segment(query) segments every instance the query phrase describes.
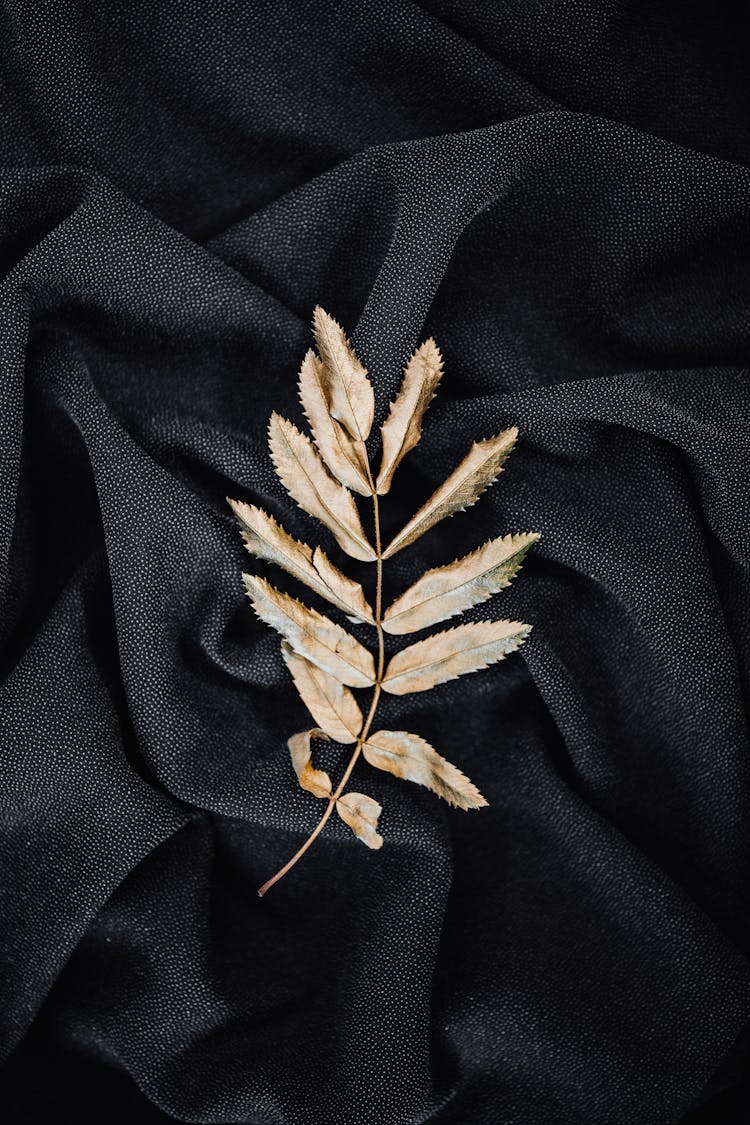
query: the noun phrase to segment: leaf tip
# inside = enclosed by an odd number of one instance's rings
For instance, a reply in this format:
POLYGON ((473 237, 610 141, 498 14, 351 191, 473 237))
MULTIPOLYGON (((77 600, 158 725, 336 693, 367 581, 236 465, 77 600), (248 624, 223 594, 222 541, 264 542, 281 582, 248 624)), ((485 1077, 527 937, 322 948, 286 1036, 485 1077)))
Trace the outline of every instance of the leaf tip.
POLYGON ((327 328, 334 329, 344 335, 342 327, 336 319, 319 304, 314 307, 313 314, 312 323, 314 334, 317 340, 320 332, 327 328))

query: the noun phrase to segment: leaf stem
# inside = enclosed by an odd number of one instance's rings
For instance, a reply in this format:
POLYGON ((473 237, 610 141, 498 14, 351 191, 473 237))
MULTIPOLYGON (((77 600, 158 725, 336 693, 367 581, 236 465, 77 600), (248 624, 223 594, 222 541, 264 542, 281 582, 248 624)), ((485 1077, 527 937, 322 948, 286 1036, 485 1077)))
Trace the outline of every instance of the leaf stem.
POLYGON ((259 888, 257 893, 261 897, 292 868, 305 853, 321 832, 331 815, 338 799, 342 794, 360 755, 371 728, 381 693, 384 668, 384 632, 382 626, 382 579, 383 565, 379 505, 379 500, 366 452, 365 463, 368 480, 372 493, 375 537, 376 567, 375 623, 377 634, 378 652, 376 677, 370 707, 347 767, 337 787, 328 800, 327 806, 316 827, 300 848, 282 868, 259 888))

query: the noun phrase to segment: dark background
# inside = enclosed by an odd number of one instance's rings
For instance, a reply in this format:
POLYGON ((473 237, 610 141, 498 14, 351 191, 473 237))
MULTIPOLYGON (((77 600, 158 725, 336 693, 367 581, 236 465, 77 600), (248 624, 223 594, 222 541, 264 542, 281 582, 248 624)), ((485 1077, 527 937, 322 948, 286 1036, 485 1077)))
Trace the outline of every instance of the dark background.
POLYGON ((750 59, 742 6, 710 2, 391 0, 387 3, 5 0, 0 9, 0 551, 1 1033, 0 1116, 8 1125, 190 1122, 265 1125, 718 1125, 747 1121, 750 999, 747 793, 750 254, 750 59), (272 408, 300 420, 295 381, 317 301, 345 323, 372 375, 381 420, 410 349, 432 332, 445 352, 447 373, 420 446, 400 472, 385 518, 395 529, 477 439, 517 423, 522 439, 498 485, 476 505, 394 559, 391 594, 432 566, 508 530, 544 533, 517 582, 475 616, 512 616, 535 624, 523 652, 491 670, 391 704, 389 722, 419 732, 468 773, 492 803, 479 813, 452 812, 428 791, 358 766, 359 785, 383 804, 383 851, 368 853, 339 822, 263 901, 254 892, 310 832, 320 808, 296 786, 284 741, 307 722, 271 632, 251 615, 239 578, 247 562, 224 495, 258 501, 313 543, 323 532, 285 497, 271 470, 264 434, 272 408))

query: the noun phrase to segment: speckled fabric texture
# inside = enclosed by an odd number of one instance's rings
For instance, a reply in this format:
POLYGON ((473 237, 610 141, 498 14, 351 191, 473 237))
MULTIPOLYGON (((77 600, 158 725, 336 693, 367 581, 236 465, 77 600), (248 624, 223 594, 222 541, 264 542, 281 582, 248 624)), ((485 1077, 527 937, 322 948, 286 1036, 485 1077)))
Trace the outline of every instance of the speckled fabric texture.
MULTIPOLYGON (((0 1117, 6 1125, 428 1125, 739 1125, 749 1114, 750 1013, 747 728, 750 550, 750 67, 741 7, 719 2, 393 0, 384 3, 7 0, 0 11, 0 1045, 0 1117), (491 807, 454 813, 427 791, 358 765, 363 788, 382 803, 383 851, 371 854, 335 821, 290 875, 260 901, 254 891, 303 842, 320 809, 296 784, 285 741, 308 722, 270 630, 253 617, 239 578, 248 562, 224 496, 257 502, 341 564, 337 546, 285 496, 271 468, 265 432, 273 408, 301 422, 295 380, 317 301, 345 324, 372 376, 381 421, 411 348, 433 333, 447 360, 443 389, 384 509, 386 535, 397 529, 478 438, 518 424, 522 439, 495 489, 388 565, 386 596, 493 535, 535 530, 543 534, 516 583, 473 614, 530 620, 535 630, 521 653, 492 669, 420 695, 387 700, 383 718, 430 739, 477 783, 491 807)), ((330 745, 320 760, 336 777, 346 751, 330 745)), ((350 574, 371 583, 371 569, 346 562, 350 574)))

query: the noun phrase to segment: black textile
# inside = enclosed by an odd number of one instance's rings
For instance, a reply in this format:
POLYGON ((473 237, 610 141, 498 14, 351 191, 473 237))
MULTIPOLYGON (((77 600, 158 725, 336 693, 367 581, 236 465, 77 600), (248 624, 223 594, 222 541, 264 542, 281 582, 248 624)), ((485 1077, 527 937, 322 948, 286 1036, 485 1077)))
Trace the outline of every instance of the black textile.
POLYGON ((0 10, 0 403, 1 733, 0 1118, 9 1125, 180 1122, 268 1125, 703 1125, 747 1121, 750 1004, 747 702, 749 639, 750 74, 742 5, 714 2, 391 0, 385 3, 7 0, 0 10), (480 502, 393 560, 388 592, 401 590, 423 570, 508 530, 544 533, 515 584, 479 613, 532 621, 535 631, 522 653, 484 673, 389 703, 391 725, 418 731, 465 771, 491 801, 480 813, 453 812, 425 790, 358 766, 362 788, 383 803, 383 851, 372 854, 334 821, 300 865, 262 901, 254 891, 303 841, 320 810, 295 784, 284 741, 307 722, 270 629, 255 620, 240 587, 245 555, 224 496, 258 500, 307 541, 330 540, 286 498, 271 469, 264 433, 273 408, 300 421, 295 382, 317 301, 346 324, 374 380, 381 419, 414 344, 433 333, 446 356, 447 377, 385 512, 389 529, 398 527, 476 439, 517 423, 523 436, 500 481, 480 502))

